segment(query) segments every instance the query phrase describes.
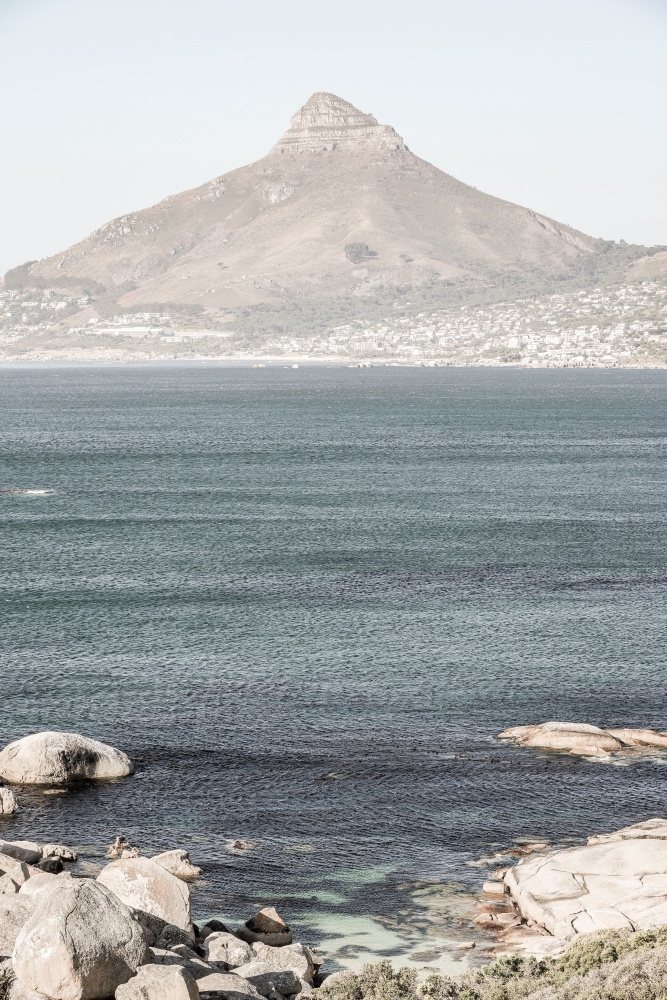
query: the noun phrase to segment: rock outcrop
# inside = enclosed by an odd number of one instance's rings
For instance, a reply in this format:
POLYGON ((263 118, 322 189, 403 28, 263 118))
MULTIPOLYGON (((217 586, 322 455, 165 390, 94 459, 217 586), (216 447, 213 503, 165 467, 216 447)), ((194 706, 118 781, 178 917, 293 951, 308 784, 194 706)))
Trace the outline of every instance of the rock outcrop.
POLYGON ((117 987, 131 978, 151 958, 142 928, 124 904, 105 887, 90 879, 79 879, 42 898, 16 939, 12 958, 15 974, 23 987, 57 1000, 85 1000, 113 997, 117 987))
MULTIPOLYGON (((558 953, 576 935, 612 928, 644 929, 667 924, 667 820, 656 819, 607 835, 593 838, 587 845, 522 858, 515 867, 508 869, 503 879, 517 905, 520 916, 534 927, 532 934, 545 934, 553 938, 551 942, 536 941, 538 954, 558 953)), ((527 949, 526 941, 517 937, 514 944, 527 949)))
POLYGON ((141 856, 112 862, 99 873, 97 881, 109 889, 134 911, 144 925, 155 931, 157 925, 145 917, 156 917, 159 934, 165 924, 173 924, 185 931, 194 941, 189 888, 183 881, 152 860, 141 856))
POLYGON ((0 777, 6 781, 27 784, 65 784, 77 780, 121 777, 133 773, 134 768, 129 757, 121 751, 98 741, 74 733, 44 732, 28 736, 7 745, 0 753, 0 777))
POLYGON ((379 151, 386 150, 407 150, 403 141, 391 126, 380 125, 373 115, 363 113, 351 104, 331 93, 319 92, 312 95, 305 105, 292 116, 289 128, 271 151, 288 155, 330 152, 337 150, 348 151, 363 148, 374 148, 379 151))
POLYGON ((632 750, 667 747, 667 734, 645 729, 612 729, 608 730, 587 724, 550 721, 534 725, 512 727, 499 734, 499 738, 510 740, 522 746, 565 751, 582 756, 608 756, 614 753, 627 753, 632 750))

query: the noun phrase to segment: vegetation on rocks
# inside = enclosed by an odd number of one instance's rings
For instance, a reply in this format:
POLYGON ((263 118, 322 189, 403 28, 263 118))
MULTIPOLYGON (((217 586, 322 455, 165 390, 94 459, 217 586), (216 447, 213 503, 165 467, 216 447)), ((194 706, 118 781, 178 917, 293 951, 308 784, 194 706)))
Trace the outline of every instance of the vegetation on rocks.
POLYGON ((393 971, 389 962, 368 965, 359 973, 346 973, 320 989, 326 1000, 523 1000, 530 997, 534 1000, 665 1000, 667 996, 667 926, 655 930, 639 931, 614 930, 583 936, 560 958, 539 960, 515 955, 502 958, 480 969, 473 970, 456 979, 433 973, 419 986, 416 971, 405 968, 393 971))

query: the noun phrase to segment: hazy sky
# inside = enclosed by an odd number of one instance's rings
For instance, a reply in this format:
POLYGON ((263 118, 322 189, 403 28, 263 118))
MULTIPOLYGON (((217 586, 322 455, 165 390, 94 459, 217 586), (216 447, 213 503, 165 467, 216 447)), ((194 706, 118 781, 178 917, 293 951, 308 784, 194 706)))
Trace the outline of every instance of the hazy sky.
POLYGON ((148 205, 264 155, 287 126, 291 115, 315 90, 330 90, 396 128, 414 152, 477 188, 530 207, 595 236, 649 244, 667 244, 667 0, 338 0, 326 3, 315 0, 0 0, 0 270, 62 250, 110 218, 148 205))

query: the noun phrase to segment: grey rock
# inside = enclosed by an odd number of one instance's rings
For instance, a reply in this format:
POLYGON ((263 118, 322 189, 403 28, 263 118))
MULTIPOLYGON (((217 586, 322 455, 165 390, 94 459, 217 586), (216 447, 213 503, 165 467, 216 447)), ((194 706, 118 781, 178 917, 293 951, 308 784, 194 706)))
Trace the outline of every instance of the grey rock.
POLYGON ((181 849, 178 849, 165 852, 152 858, 154 862, 160 865, 176 877, 185 880, 200 877, 203 873, 203 869, 192 864, 188 852, 181 849))
POLYGON ((0 839, 0 853, 6 857, 10 857, 16 860, 30 865, 34 865, 42 859, 42 850, 38 843, 23 841, 11 842, 0 839))
POLYGON ((154 917, 166 924, 172 924, 184 930, 194 942, 194 933, 191 915, 190 891, 185 883, 148 858, 137 857, 113 861, 103 869, 98 876, 97 881, 111 890, 127 905, 133 909, 154 917))
POLYGON ((172 924, 165 924, 161 931, 155 946, 160 949, 169 949, 181 944, 191 948, 192 946, 192 937, 180 927, 172 924))
POLYGON ((252 947, 229 932, 212 932, 205 938, 204 945, 207 961, 224 962, 231 968, 235 968, 253 961, 256 955, 252 947))
POLYGON ((195 979, 185 968, 178 966, 146 965, 140 968, 136 976, 117 988, 115 995, 116 1000, 199 1000, 199 992, 195 979))
POLYGON ((22 986, 56 1000, 89 1000, 112 997, 118 986, 130 979, 151 958, 141 927, 121 901, 105 887, 91 879, 74 879, 56 890, 37 898, 37 906, 17 937, 12 957, 15 973, 22 986))
POLYGON ((19 894, 5 895, 0 896, 0 957, 7 958, 12 956, 16 940, 21 930, 32 914, 35 908, 32 900, 19 894))
POLYGON ((38 868, 42 871, 47 873, 56 875, 61 873, 63 870, 63 863, 61 859, 56 857, 45 857, 38 862, 36 866, 38 868))
POLYGON ((0 777, 12 782, 28 784, 65 784, 74 780, 119 777, 133 773, 134 768, 128 756, 115 748, 78 734, 57 732, 43 732, 28 736, 7 745, 0 753, 0 777))

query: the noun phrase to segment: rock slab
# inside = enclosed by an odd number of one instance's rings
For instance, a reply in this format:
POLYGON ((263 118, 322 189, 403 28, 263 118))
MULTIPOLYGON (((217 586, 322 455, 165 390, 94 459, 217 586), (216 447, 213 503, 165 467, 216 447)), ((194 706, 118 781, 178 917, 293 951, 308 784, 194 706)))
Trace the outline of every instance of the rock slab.
MULTIPOLYGON (((505 875, 505 880, 524 917, 535 922, 556 938, 569 940, 578 934, 613 928, 644 929, 667 924, 667 839, 647 836, 646 824, 637 824, 637 836, 630 836, 632 828, 626 828, 604 841, 523 859, 505 875)), ((654 829, 664 830, 667 820, 654 820, 654 829)))
POLYGON ((522 746, 565 751, 582 756, 607 756, 614 753, 653 748, 667 748, 667 734, 645 729, 604 729, 587 724, 552 721, 535 725, 512 727, 499 734, 499 738, 511 740, 522 746))

